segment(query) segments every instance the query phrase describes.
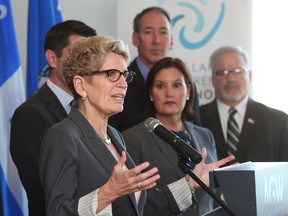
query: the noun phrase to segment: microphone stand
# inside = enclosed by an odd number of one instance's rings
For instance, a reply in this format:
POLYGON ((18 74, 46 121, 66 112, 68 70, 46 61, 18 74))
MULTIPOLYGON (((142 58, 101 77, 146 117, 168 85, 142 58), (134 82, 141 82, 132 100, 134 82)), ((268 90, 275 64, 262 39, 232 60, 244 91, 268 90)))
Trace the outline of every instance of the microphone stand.
POLYGON ((179 160, 178 165, 183 172, 187 174, 200 185, 200 187, 206 191, 222 208, 231 216, 236 216, 236 215, 230 207, 212 190, 193 172, 189 164, 187 164, 187 161, 189 161, 189 158, 186 157, 178 154, 178 158, 179 160))

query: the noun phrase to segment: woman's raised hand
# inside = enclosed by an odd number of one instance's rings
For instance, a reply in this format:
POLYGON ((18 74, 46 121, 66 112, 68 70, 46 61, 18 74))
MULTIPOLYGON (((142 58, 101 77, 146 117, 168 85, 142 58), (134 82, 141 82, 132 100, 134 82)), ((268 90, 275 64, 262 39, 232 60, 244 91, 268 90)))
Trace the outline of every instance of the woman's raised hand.
MULTIPOLYGON (((209 172, 224 165, 229 162, 233 161, 236 158, 232 155, 212 163, 206 164, 205 161, 207 156, 207 152, 206 148, 202 148, 202 160, 198 165, 197 163, 193 171, 208 187, 210 185, 209 178, 209 172)), ((200 187, 193 179, 193 188, 198 188, 200 187)))

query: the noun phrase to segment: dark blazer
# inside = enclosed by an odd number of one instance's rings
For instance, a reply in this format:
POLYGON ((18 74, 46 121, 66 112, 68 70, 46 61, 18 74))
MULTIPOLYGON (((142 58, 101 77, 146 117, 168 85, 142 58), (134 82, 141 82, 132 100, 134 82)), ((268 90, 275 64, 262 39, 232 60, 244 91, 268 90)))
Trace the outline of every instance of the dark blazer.
POLYGON ((44 197, 39 178, 38 168, 39 154, 41 142, 46 132, 51 126, 65 118, 67 115, 62 105, 56 96, 45 83, 40 89, 39 92, 30 97, 27 101, 17 108, 13 116, 11 126, 10 150, 13 160, 17 167, 21 181, 27 193, 28 201, 29 215, 34 216, 45 215, 45 208, 44 197))
MULTIPOLYGON (((149 95, 146 89, 146 82, 140 71, 140 70, 137 64, 136 57, 131 63, 127 69, 134 71, 136 75, 131 83, 129 83, 126 95, 124 101, 124 110, 121 112, 109 118, 109 124, 117 129, 121 132, 143 121, 146 117, 145 112, 148 104, 150 100, 149 95)), ((195 98, 194 102, 195 120, 194 122, 198 125, 201 125, 200 113, 199 108, 199 103, 197 91, 195 86, 195 98)))
MULTIPOLYGON (((249 98, 248 102, 241 133, 239 138, 238 149, 236 156, 236 160, 239 162, 251 161, 256 162, 261 162, 284 161, 288 161, 288 117, 285 113, 268 107, 249 98)), ((203 126, 209 128, 213 133, 216 144, 218 156, 219 159, 226 157, 228 155, 227 148, 221 125, 217 107, 216 100, 215 100, 210 103, 200 107, 201 117, 203 126)))
MULTIPOLYGON (((45 199, 48 216, 56 215, 63 216, 78 215, 78 203, 80 198, 94 191, 103 185, 108 181, 117 162, 116 160, 84 116, 73 106, 68 117, 61 122, 51 128, 46 134, 43 140, 40 153, 39 172, 45 195, 45 199)), ((146 197, 146 192, 141 192, 140 200, 137 207, 134 193, 117 199, 112 203, 113 216, 134 216, 142 215, 144 205, 146 197)), ((108 126, 108 133, 119 153, 125 150, 124 140, 119 132, 110 126, 108 126)), ((129 155, 127 154, 126 166, 130 169, 135 166, 129 155)))
MULTIPOLYGON (((141 123, 123 132, 122 132, 127 148, 127 150, 136 164, 139 164, 145 161, 148 161, 152 167, 156 166, 159 170, 158 172, 161 177, 157 182, 156 189, 152 189, 148 191, 147 200, 144 211, 144 216, 175 215, 179 213, 179 209, 168 188, 167 185, 184 177, 185 173, 178 167, 178 156, 173 147, 172 147, 160 138, 147 130, 143 121, 141 123)), ((209 163, 217 161, 216 149, 213 137, 211 132, 190 122, 185 121, 185 125, 193 141, 193 147, 201 153, 202 147, 206 147, 208 154, 206 162, 209 163)), ((197 189, 193 198, 195 199, 193 205, 184 212, 183 215, 194 215, 192 216, 200 215, 213 209, 213 200, 203 189, 197 189)))

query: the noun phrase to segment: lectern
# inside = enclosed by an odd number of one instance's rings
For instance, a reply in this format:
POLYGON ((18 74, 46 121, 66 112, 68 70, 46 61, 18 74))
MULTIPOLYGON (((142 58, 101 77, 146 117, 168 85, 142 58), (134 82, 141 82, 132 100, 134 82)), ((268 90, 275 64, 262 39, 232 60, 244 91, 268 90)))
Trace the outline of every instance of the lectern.
MULTIPOLYGON (((237 215, 242 216, 283 216, 288 215, 288 162, 248 162, 240 164, 217 169, 210 173, 210 186, 213 188, 220 188, 228 205, 237 215)), ((218 215, 217 212, 223 211, 222 209, 206 214, 207 216, 218 215)))

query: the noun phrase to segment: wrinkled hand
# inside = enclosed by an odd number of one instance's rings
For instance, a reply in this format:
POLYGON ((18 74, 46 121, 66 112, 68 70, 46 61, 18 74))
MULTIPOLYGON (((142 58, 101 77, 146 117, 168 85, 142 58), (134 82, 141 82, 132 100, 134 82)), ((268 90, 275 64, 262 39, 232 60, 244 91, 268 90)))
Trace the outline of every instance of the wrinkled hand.
MULTIPOLYGON (((209 172, 224 165, 229 162, 234 160, 236 158, 232 155, 227 157, 212 163, 206 164, 205 161, 207 156, 207 152, 206 148, 202 148, 202 161, 198 164, 196 164, 194 169, 193 172, 208 186, 210 185, 209 178, 209 172)), ((193 188, 198 188, 200 187, 193 179, 193 188)))
POLYGON ((149 167, 149 163, 145 162, 129 170, 123 170, 123 165, 125 164, 126 160, 126 154, 123 150, 121 157, 119 161, 114 167, 114 169, 110 178, 108 182, 107 181, 107 186, 112 190, 116 197, 122 196, 125 195, 142 190, 146 190, 156 186, 156 181, 161 177, 158 173, 157 175, 158 169, 154 167, 147 171, 142 173, 140 172, 142 171, 148 167, 149 167))
POLYGON ((95 213, 99 212, 118 198, 125 195, 139 191, 149 189, 156 185, 156 181, 161 177, 157 174, 158 170, 157 168, 153 168, 145 172, 141 173, 140 172, 147 168, 150 165, 147 161, 129 170, 124 170, 123 167, 126 161, 126 153, 123 151, 121 154, 120 160, 118 162, 114 167, 113 171, 108 181, 104 185, 99 188, 98 195, 98 206, 95 213))

